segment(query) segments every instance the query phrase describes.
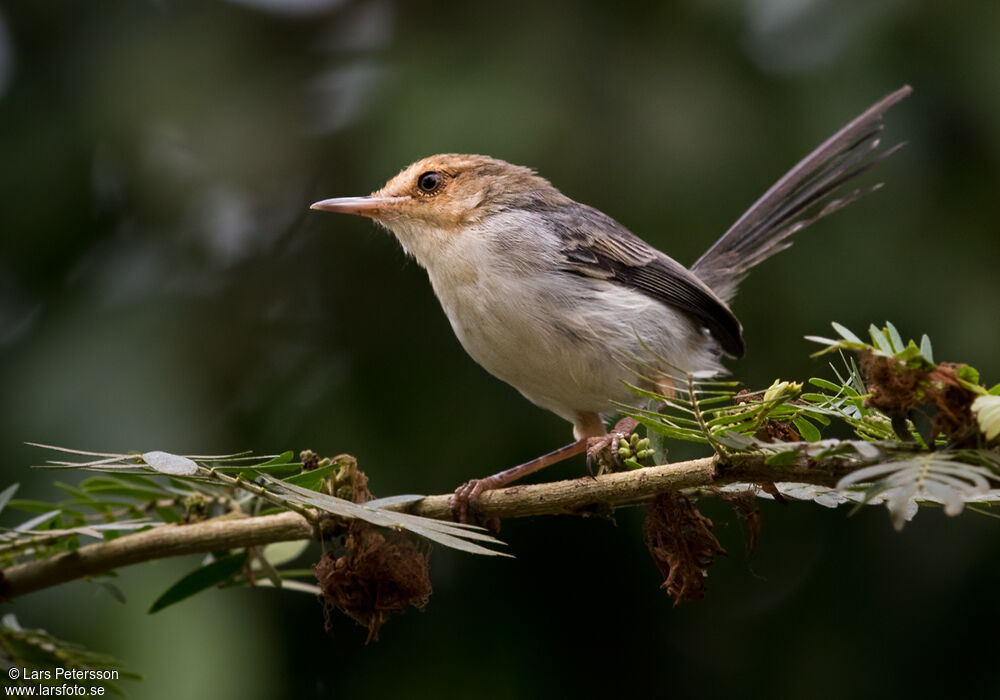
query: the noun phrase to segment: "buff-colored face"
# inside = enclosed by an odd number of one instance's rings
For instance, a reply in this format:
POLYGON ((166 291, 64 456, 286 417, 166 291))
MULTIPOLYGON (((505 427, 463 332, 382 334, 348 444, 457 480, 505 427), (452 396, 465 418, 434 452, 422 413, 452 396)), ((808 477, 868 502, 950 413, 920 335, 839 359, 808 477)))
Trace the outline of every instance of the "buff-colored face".
POLYGON ((552 190, 551 185, 528 169, 485 156, 454 154, 440 154, 425 158, 405 168, 382 188, 366 197, 351 197, 323 200, 312 205, 312 209, 367 216, 396 231, 402 224, 431 226, 439 230, 453 230, 472 223, 525 193, 552 190))

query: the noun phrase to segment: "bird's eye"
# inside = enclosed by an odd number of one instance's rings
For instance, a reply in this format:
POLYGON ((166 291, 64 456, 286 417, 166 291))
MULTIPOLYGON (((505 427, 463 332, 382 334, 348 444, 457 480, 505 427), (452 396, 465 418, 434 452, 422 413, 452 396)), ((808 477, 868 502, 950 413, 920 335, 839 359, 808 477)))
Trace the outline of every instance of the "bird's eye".
POLYGON ((434 171, 428 171, 420 175, 417 180, 417 186, 421 192, 428 194, 432 194, 438 191, 444 183, 444 178, 441 173, 434 171))

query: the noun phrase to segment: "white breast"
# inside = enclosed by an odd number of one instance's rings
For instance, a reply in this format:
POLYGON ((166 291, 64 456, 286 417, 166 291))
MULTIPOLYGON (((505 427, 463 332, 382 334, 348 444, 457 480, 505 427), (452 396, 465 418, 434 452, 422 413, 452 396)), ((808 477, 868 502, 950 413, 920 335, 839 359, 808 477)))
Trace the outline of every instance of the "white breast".
POLYGON ((524 212, 510 217, 501 255, 489 237, 471 229, 438 248, 431 260, 421 261, 428 270, 431 282, 456 334, 466 351, 489 372, 518 389, 527 399, 571 421, 584 412, 609 413, 612 401, 637 402, 623 382, 640 383, 634 369, 649 361, 664 369, 663 362, 650 354, 643 343, 676 368, 689 371, 720 368, 714 346, 701 329, 686 316, 641 293, 614 282, 584 277, 561 269, 556 240, 524 212))

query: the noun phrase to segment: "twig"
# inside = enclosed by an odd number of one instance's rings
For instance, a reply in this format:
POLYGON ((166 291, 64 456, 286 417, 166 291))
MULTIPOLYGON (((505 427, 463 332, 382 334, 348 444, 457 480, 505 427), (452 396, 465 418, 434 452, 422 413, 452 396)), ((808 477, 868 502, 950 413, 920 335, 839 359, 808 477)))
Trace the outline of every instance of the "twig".
POLYGON ((265 500, 269 501, 296 513, 316 525, 319 520, 318 514, 289 501, 256 484, 244 480, 242 474, 238 474, 235 478, 227 475, 216 469, 204 470, 212 478, 216 479, 234 488, 238 488, 254 494, 265 500))
POLYGON ((167 525, 114 539, 85 546, 47 558, 15 565, 2 572, 4 580, 0 582, 0 596, 7 599, 70 581, 103 573, 116 568, 162 558, 310 538, 314 529, 305 517, 293 512, 260 517, 228 516, 189 525, 167 525))
MULTIPOLYGON (((748 454, 722 458, 711 457, 635 470, 540 484, 516 486, 482 493, 478 512, 485 518, 505 518, 555 514, 582 514, 598 506, 613 507, 649 500, 661 492, 738 482, 794 481, 830 486, 858 464, 838 455, 815 462, 803 458, 792 464, 778 467, 765 464, 765 455, 748 454)), ((0 573, 0 599, 9 599, 66 582, 99 574, 124 566, 162 558, 311 538, 315 536, 315 525, 297 511, 257 517, 229 516, 187 525, 172 524, 85 546, 47 558, 15 565, 0 573)), ((451 520, 450 494, 427 497, 413 504, 393 508, 436 519, 451 520)))

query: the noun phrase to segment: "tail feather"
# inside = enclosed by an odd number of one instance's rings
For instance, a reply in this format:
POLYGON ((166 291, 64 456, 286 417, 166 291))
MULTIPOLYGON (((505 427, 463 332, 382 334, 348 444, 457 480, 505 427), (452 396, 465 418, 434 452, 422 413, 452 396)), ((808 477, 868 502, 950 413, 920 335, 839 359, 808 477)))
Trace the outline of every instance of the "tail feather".
POLYGON ((739 284, 754 266, 791 245, 790 236, 821 218, 835 212, 882 185, 856 189, 835 197, 844 184, 873 167, 904 144, 880 151, 883 114, 913 91, 909 86, 904 86, 881 99, 827 140, 789 171, 744 213, 714 245, 694 263, 690 270, 727 302, 735 295, 739 284))

